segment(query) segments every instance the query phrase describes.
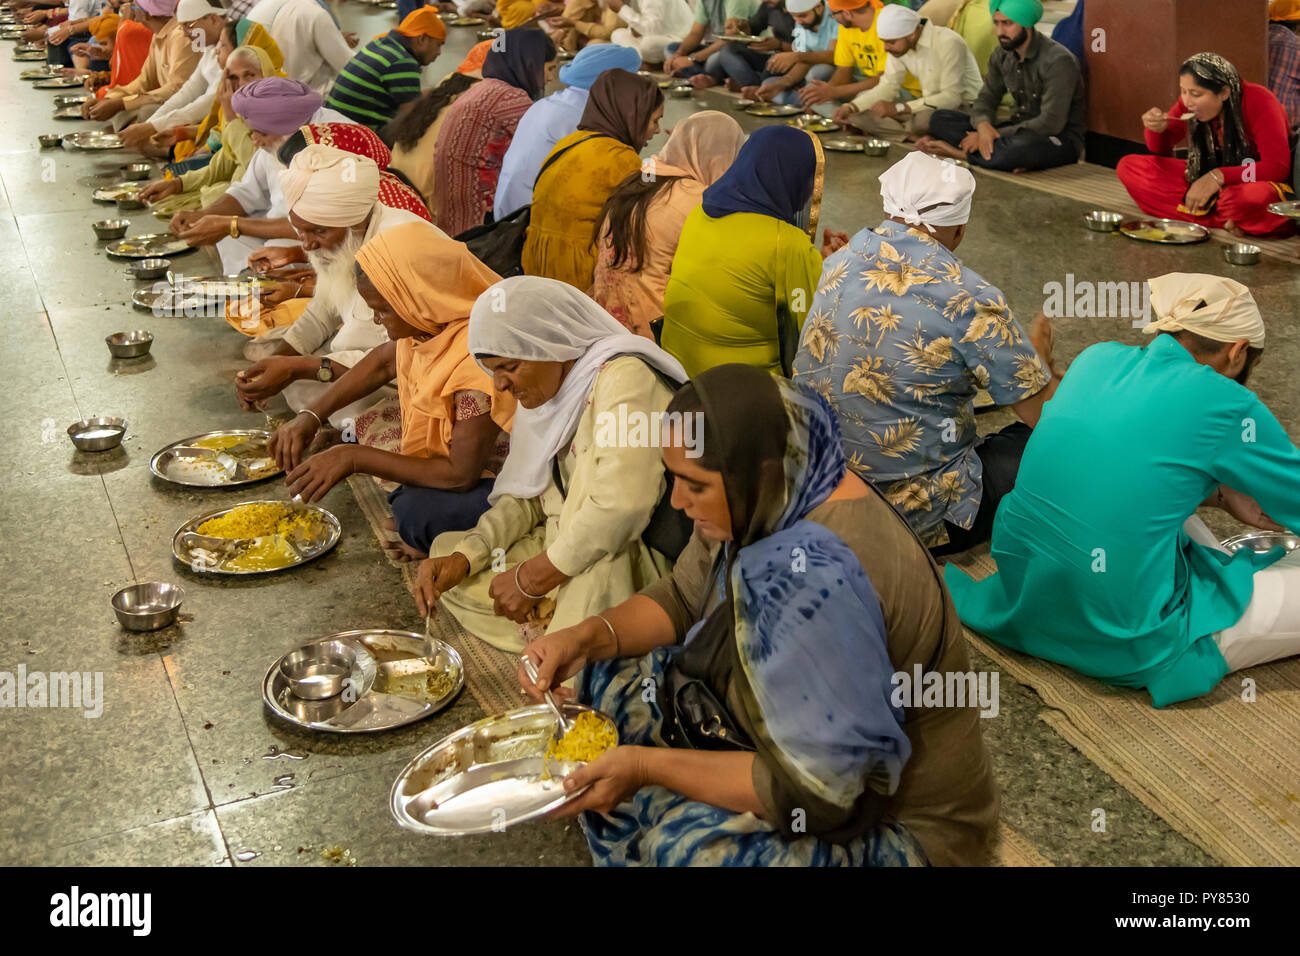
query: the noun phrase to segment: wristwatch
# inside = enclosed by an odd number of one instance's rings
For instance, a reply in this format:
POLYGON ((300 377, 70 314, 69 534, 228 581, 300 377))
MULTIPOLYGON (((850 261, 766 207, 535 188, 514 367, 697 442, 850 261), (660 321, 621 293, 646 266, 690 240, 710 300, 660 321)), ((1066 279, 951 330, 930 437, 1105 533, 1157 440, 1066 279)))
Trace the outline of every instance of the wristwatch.
POLYGON ((327 357, 320 359, 320 366, 316 374, 317 380, 324 383, 333 381, 334 377, 334 373, 331 360, 327 357))
POLYGON ((240 233, 238 225, 238 216, 232 216, 230 221, 229 234, 231 238, 240 238, 240 233))

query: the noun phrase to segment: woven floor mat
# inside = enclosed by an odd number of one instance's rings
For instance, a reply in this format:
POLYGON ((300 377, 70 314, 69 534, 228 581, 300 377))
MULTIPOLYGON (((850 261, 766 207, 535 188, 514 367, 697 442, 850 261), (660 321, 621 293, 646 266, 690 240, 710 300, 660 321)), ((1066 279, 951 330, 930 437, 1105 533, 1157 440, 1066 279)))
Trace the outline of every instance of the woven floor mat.
POLYGON ((1051 867, 1055 865, 1040 854, 1036 848, 1024 837, 1005 823, 1000 823, 999 865, 1005 867, 1051 867))
MULTIPOLYGON (((1300 865, 1300 658, 1293 658, 1231 674, 1209 695, 1156 710, 1146 692, 1109 686, 1060 666, 1011 651, 967 631, 968 640, 1014 679, 1032 688, 1052 710, 1040 715, 1058 733, 1183 835, 1225 865, 1300 865), (1246 679, 1253 681, 1254 701, 1246 701, 1246 679)), ((986 552, 964 557, 957 565, 978 579, 996 568, 986 552)))
MULTIPOLYGON (((458 651, 465 666, 466 685, 486 714, 496 714, 522 705, 514 658, 471 635, 450 613, 439 609, 425 624, 433 635, 449 644, 458 651)), ((365 475, 353 475, 346 480, 377 538, 382 542, 395 538, 394 533, 384 530, 385 523, 393 517, 386 495, 372 477, 365 475)), ((402 562, 389 557, 389 562, 400 571, 405 588, 413 594, 418 566, 416 562, 402 562)))

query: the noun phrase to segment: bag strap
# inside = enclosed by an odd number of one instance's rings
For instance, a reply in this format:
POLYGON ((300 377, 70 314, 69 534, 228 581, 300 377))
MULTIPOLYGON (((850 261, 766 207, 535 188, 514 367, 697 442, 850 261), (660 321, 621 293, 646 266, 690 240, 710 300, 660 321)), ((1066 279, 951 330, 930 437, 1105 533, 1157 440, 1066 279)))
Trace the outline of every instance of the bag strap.
MULTIPOLYGON (((674 377, 664 372, 645 360, 643 356, 632 352, 616 353, 607 359, 606 363, 622 357, 630 356, 638 358, 649 368, 670 391, 674 392, 686 382, 678 382, 674 377)), ((558 456, 553 456, 551 460, 553 479, 562 499, 566 497, 567 493, 562 479, 558 456)), ((668 488, 671 490, 671 481, 668 488)))
POLYGON ((609 134, 599 132, 595 132, 590 135, 582 139, 568 145, 557 152, 553 152, 548 157, 539 170, 534 182, 534 190, 543 173, 561 156, 568 151, 576 146, 598 137, 608 136, 609 134))

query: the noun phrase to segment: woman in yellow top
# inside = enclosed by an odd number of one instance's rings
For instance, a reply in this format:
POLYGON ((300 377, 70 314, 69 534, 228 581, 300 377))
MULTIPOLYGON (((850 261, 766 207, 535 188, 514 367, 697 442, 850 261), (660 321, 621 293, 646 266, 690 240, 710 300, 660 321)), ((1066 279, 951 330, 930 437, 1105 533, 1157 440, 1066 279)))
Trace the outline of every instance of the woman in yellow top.
POLYGON ((534 187, 533 203, 521 263, 525 274, 561 280, 585 292, 592 287, 596 262, 595 230, 605 202, 621 181, 641 168, 640 150, 659 130, 659 121, 663 114, 663 95, 653 80, 621 69, 610 69, 601 74, 591 86, 586 108, 575 132, 559 140, 550 153, 534 187))
POLYGON ((481 294, 470 313, 468 350, 501 388, 518 400, 509 453, 492 489, 491 506, 469 533, 440 535, 419 571, 415 598, 422 614, 429 614, 439 601, 469 632, 503 650, 518 652, 524 645, 520 627, 546 615, 539 605, 554 606, 547 628, 567 628, 627 598, 668 571, 672 562, 642 539, 666 487, 658 430, 671 393, 661 376, 678 383, 686 378, 681 366, 653 342, 629 332, 587 296, 560 281, 518 275, 499 282, 481 294))
POLYGON ((819 280, 823 259, 846 241, 848 236, 827 234, 820 254, 813 244, 821 192, 823 157, 815 136, 787 126, 767 126, 751 135, 726 173, 704 192, 701 205, 689 214, 682 229, 664 299, 663 347, 682 363, 690 377, 723 363, 740 363, 788 375, 798 336, 819 280))

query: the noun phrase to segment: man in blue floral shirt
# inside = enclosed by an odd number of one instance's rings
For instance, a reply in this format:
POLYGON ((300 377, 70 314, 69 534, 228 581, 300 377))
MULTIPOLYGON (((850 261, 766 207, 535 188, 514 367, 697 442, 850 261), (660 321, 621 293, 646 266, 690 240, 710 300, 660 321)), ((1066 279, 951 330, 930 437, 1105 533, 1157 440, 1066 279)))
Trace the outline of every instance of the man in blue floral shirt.
MULTIPOLYGON (((861 230, 846 247, 827 259, 803 329, 793 377, 823 394, 837 410, 850 467, 881 490, 935 554, 957 553, 988 539, 999 499, 1012 488, 1024 445, 1056 381, 1010 310, 1002 293, 960 262, 953 253, 965 233, 975 181, 969 170, 914 152, 880 176, 883 205, 889 218, 876 228, 861 230), (981 388, 999 405, 1011 405, 1022 421, 982 440, 977 436, 973 402, 981 388)), ((1050 355, 1050 342, 1043 341, 1041 351, 1050 355)), ((1034 324, 1049 336, 1048 324, 1034 324)))

